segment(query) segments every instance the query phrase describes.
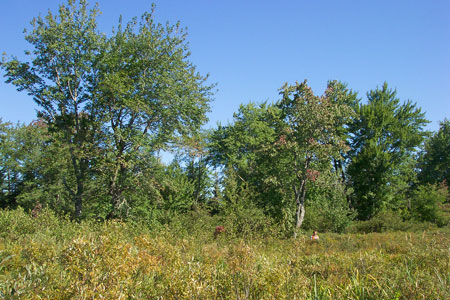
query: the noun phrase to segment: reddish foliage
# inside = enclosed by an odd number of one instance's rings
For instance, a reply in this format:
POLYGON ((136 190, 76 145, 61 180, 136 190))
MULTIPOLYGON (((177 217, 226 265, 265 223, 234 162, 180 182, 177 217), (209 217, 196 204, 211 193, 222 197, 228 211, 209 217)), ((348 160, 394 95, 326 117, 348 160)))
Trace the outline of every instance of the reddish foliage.
POLYGON ((314 182, 315 182, 317 178, 320 174, 320 172, 316 170, 311 169, 307 169, 306 171, 306 175, 308 179, 314 182))
POLYGON ((279 138, 279 140, 274 144, 279 145, 285 145, 287 143, 286 138, 286 136, 285 135, 281 135, 279 138))
POLYGON ((32 217, 35 218, 39 215, 42 209, 42 205, 38 202, 37 203, 33 209, 31 213, 32 217))
POLYGON ((39 120, 33 120, 30 124, 30 126, 33 126, 41 128, 46 128, 47 126, 47 124, 41 119, 37 119, 39 120))
POLYGON ((214 234, 214 238, 217 238, 217 236, 225 232, 226 230, 224 226, 216 226, 214 234))

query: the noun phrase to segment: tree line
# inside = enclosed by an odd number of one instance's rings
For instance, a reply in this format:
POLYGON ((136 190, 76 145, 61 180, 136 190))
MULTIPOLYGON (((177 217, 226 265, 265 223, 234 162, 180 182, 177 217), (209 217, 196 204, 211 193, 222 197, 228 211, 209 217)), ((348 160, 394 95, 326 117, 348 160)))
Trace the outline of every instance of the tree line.
POLYGON ((204 210, 212 215, 244 210, 244 216, 269 219, 289 232, 296 232, 303 226, 341 231, 353 220, 368 220, 385 211, 390 211, 404 218, 446 225, 448 220, 442 216, 447 199, 450 159, 450 123, 447 119, 441 122, 438 133, 424 130, 428 121, 420 108, 411 101, 401 101, 387 83, 368 92, 365 100, 341 81, 329 81, 323 95, 315 95, 306 81, 280 87, 278 100, 273 103, 250 103, 241 105, 230 123, 207 130, 203 129, 214 93, 214 85, 208 83, 208 77, 198 73, 190 60, 185 30, 178 24, 160 24, 154 21, 154 10, 126 23, 120 21, 110 35, 101 34, 97 28, 98 7, 90 8, 85 0, 70 0, 61 6, 57 14, 49 13, 32 21, 32 28, 25 37, 32 47, 27 60, 4 56, 1 64, 6 81, 32 96, 39 108, 37 120, 28 125, 0 122, 0 206, 5 209, 20 206, 30 210, 39 204, 75 218, 135 219, 150 223, 164 221, 190 211, 204 210), (171 163, 162 163, 160 151, 170 151, 176 155, 171 163))

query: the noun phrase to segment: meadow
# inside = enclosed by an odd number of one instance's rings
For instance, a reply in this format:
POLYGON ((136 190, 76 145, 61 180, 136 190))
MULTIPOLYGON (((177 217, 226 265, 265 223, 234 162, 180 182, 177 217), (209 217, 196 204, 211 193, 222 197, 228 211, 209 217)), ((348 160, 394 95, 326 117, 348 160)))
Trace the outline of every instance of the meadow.
POLYGON ((269 234, 238 236, 222 233, 215 240, 213 223, 199 218, 194 229, 190 228, 163 226, 154 229, 142 225, 115 221, 103 222, 88 221, 76 222, 56 216, 51 211, 44 211, 35 219, 19 208, 18 210, 0 210, 0 299, 7 299, 450 299, 450 233, 449 228, 421 230, 413 232, 355 233, 320 233, 320 242, 311 242, 307 233, 301 234, 297 239, 275 236, 269 234))

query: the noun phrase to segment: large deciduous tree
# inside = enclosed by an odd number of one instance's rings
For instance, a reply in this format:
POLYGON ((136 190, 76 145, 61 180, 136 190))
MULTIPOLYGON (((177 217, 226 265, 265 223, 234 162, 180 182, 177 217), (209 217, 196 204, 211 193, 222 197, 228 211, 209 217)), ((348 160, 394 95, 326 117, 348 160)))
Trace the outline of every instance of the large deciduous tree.
POLYGON ((428 122, 419 108, 410 101, 400 104, 400 100, 396 97, 396 91, 388 88, 387 82, 383 86, 367 93, 368 102, 359 106, 358 110, 359 117, 351 126, 351 140, 350 163, 348 170, 354 191, 353 202, 358 213, 360 219, 369 219, 381 209, 396 209, 403 205, 402 201, 406 201, 405 193, 413 182, 415 175, 413 171, 414 162, 413 158, 418 146, 422 143, 425 134, 423 127, 428 122))
POLYGON ((152 13, 144 13, 139 23, 135 20, 131 21, 123 29, 121 23, 115 35, 107 41, 99 59, 98 67, 99 75, 96 84, 97 109, 104 125, 103 132, 111 150, 108 160, 110 170, 109 191, 114 215, 126 200, 122 195, 122 191, 127 188, 124 182, 140 148, 147 147, 154 151, 165 147, 168 143, 177 141, 196 132, 207 119, 205 114, 208 110, 212 86, 204 85, 206 78, 197 73, 194 66, 187 59, 189 54, 185 39, 186 35, 180 25, 163 25, 155 23, 152 13))
POLYGON ((348 150, 346 142, 338 131, 340 125, 345 124, 352 115, 352 111, 348 105, 332 100, 333 90, 331 83, 323 96, 316 96, 305 81, 292 86, 284 85, 280 92, 282 98, 277 105, 281 110, 285 126, 276 143, 274 158, 282 165, 278 168, 283 171, 284 185, 292 189, 294 201, 296 205, 296 233, 303 223, 305 212, 305 203, 308 181, 315 181, 321 172, 331 168, 331 160, 340 158, 342 152, 348 150))
POLYGON ((144 13, 139 24, 135 19, 122 29, 121 21, 116 32, 110 37, 98 32, 96 18, 98 14, 97 8, 89 9, 86 0, 68 0, 67 5, 61 5, 57 16, 49 12, 45 18, 39 17, 32 21, 33 30, 25 36, 33 48, 28 61, 21 61, 17 58, 3 60, 2 65, 8 82, 17 86, 19 90, 28 92, 39 106, 39 115, 46 121, 54 135, 67 146, 70 156, 72 175, 64 183, 75 204, 75 216, 80 217, 88 180, 101 180, 110 199, 111 209, 110 216, 116 216, 120 205, 127 201, 122 195, 127 186, 127 177, 133 176, 131 163, 144 151, 152 152, 163 147, 176 138, 191 134, 206 120, 205 114, 209 107, 212 86, 205 85, 206 77, 199 75, 188 59, 189 55, 185 34, 180 26, 162 25, 155 23, 152 13, 144 13))
POLYGON ((90 151, 94 142, 92 138, 95 125, 89 105, 92 101, 92 79, 96 76, 95 59, 100 50, 99 45, 100 36, 96 29, 96 17, 99 11, 95 8, 89 11, 86 0, 80 0, 79 5, 74 1, 70 0, 67 4, 59 6, 59 15, 53 15, 50 11, 45 18, 39 17, 32 21, 33 30, 26 34, 25 38, 33 48, 32 52, 26 51, 31 60, 23 62, 16 58, 1 64, 6 71, 6 81, 17 86, 19 91, 25 90, 40 107, 39 114, 60 136, 69 147, 73 172, 76 180, 73 186, 65 180, 67 189, 72 196, 75 206, 75 216, 81 216, 85 183, 88 178, 88 172, 91 155, 90 151))
MULTIPOLYGON (((357 93, 348 88, 346 83, 334 80, 328 82, 327 95, 331 102, 337 105, 347 105, 351 110, 351 117, 345 115, 344 117, 338 118, 335 125, 336 129, 336 134, 342 139, 348 141, 350 134, 349 128, 357 116, 355 111, 357 107, 359 107, 360 102, 357 93)), ((349 161, 348 160, 348 153, 344 151, 341 152, 341 157, 333 160, 333 165, 334 169, 340 176, 343 184, 348 184, 348 179, 346 173, 349 161)))
POLYGON ((280 199, 272 194, 273 190, 264 182, 269 173, 274 169, 270 167, 273 162, 268 155, 267 151, 273 144, 276 140, 280 126, 280 112, 278 108, 272 105, 265 103, 259 104, 249 103, 240 106, 238 111, 234 115, 234 122, 225 126, 219 125, 217 129, 213 130, 210 135, 208 147, 210 155, 209 159, 212 164, 217 167, 223 167, 225 176, 232 175, 236 180, 237 190, 243 186, 250 188, 253 192, 252 201, 256 201, 258 206, 263 207, 266 211, 270 211, 273 217, 276 213, 274 209, 280 199))

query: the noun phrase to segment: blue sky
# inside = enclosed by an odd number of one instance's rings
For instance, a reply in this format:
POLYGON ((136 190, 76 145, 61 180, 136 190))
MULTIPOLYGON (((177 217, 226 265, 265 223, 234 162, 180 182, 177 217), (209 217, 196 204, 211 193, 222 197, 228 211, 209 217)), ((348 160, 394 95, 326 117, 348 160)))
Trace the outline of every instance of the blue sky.
MULTIPOLYGON (((188 29, 188 39, 192 54, 190 59, 202 74, 210 73, 210 81, 218 84, 207 127, 213 127, 218 121, 224 123, 229 122, 241 103, 249 102, 274 101, 278 99, 278 90, 284 82, 292 83, 306 79, 317 94, 322 94, 328 80, 335 79, 345 82, 364 99, 367 91, 382 85, 384 81, 396 89, 401 100, 411 100, 424 110, 431 123, 427 129, 437 130, 439 121, 450 117, 450 1, 383 0, 369 1, 352 0, 242 1, 195 0, 185 1, 165 0, 156 2, 156 19, 161 22, 179 22, 188 29)), ((23 51, 30 48, 24 39, 23 28, 29 28, 31 19, 40 14, 45 15, 48 9, 55 11, 62 1, 50 0, 0 0, 0 52, 23 57, 23 51)), ((2 78, 0 82, 0 117, 3 121, 28 122, 34 119, 36 106, 30 97, 17 91, 2 78)), ((122 13, 125 22, 151 8, 152 1, 134 0, 99 0, 99 6, 102 14, 98 19, 99 29, 108 34, 122 13)))

